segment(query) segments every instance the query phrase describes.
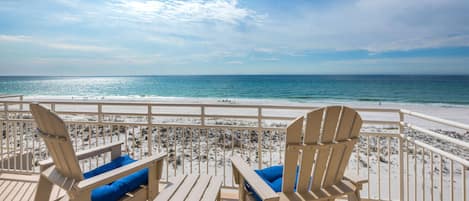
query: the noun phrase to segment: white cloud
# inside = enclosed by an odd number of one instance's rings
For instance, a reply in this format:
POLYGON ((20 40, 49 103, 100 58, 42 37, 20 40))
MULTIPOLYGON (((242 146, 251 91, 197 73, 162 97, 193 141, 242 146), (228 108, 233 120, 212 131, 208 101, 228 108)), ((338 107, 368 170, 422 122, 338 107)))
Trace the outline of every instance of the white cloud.
MULTIPOLYGON (((83 52, 98 52, 102 56, 121 63, 140 65, 151 64, 185 65, 218 63, 250 65, 250 61, 273 61, 293 59, 289 58, 284 59, 282 54, 296 57, 305 56, 313 52, 334 52, 334 50, 369 50, 371 55, 386 51, 463 46, 469 46, 469 1, 465 0, 363 0, 332 2, 327 1, 327 6, 321 7, 321 3, 314 1, 290 2, 297 5, 285 9, 269 5, 270 1, 262 3, 255 3, 256 7, 249 7, 252 3, 239 2, 235 0, 215 0, 211 1, 199 0, 110 0, 106 2, 69 0, 57 0, 64 9, 44 9, 40 2, 22 5, 20 12, 14 0, 8 4, 9 9, 1 12, 13 12, 21 23, 17 26, 34 25, 30 27, 20 27, 27 33, 36 33, 45 35, 2 35, 0 30, 0 42, 18 42, 34 44, 53 49, 52 51, 77 52, 76 58, 80 58, 83 52), (30 18, 30 11, 41 17, 30 18), (36 27, 40 27, 48 31, 38 31, 36 27)), ((263 62, 271 66, 284 62, 263 62)), ((18 31, 5 29, 4 34, 18 31)), ((12 23, 17 22, 7 18, 12 23)))
POLYGON ((79 0, 53 0, 57 3, 68 7, 79 7, 80 5, 80 4, 79 0))
POLYGON ((254 48, 254 51, 262 53, 273 53, 274 51, 274 50, 270 48, 266 48, 258 47, 259 48, 254 48))
POLYGON ((343 2, 328 9, 308 11, 301 14, 304 19, 292 24, 284 24, 283 28, 274 28, 273 32, 277 37, 281 34, 287 37, 286 41, 292 41, 296 38, 299 42, 294 43, 296 48, 305 49, 310 48, 347 50, 354 49, 364 49, 372 51, 406 50, 420 48, 435 48, 453 46, 469 46, 469 23, 465 20, 469 18, 469 0, 449 0, 445 1, 435 0, 414 0, 410 1, 404 0, 361 0, 352 2, 343 2))
POLYGON ((179 37, 171 36, 167 36, 156 34, 146 37, 146 40, 150 42, 154 42, 162 44, 173 45, 178 46, 182 46, 184 45, 186 41, 183 39, 179 37))
POLYGON ((262 18, 262 16, 258 15, 253 11, 248 9, 238 7, 238 3, 237 0, 226 0, 204 1, 199 1, 195 0, 187 1, 172 0, 166 1, 155 0, 149 1, 122 0, 110 3, 112 9, 120 15, 120 17, 126 17, 124 15, 131 17, 138 21, 152 22, 161 20, 170 21, 171 23, 178 22, 189 22, 216 21, 235 24, 247 18, 258 20, 262 18))
POLYGON ((31 38, 27 36, 21 35, 0 35, 0 41, 7 42, 26 42, 30 40, 31 38))
POLYGON ((260 58, 257 60, 266 61, 273 62, 281 60, 279 58, 271 57, 268 58, 260 58))
POLYGON ((243 64, 243 61, 234 60, 232 61, 228 61, 225 63, 230 64, 234 64, 239 65, 243 64))
POLYGON ((226 1, 222 0, 210 1, 145 1, 123 0, 111 4, 114 14, 129 21, 132 27, 142 27, 140 31, 153 34, 156 42, 172 44, 179 46, 192 47, 194 52, 208 48, 213 51, 224 51, 241 52, 245 54, 252 52, 289 54, 302 55, 302 52, 312 50, 366 50, 372 52, 462 46, 469 46, 469 23, 464 19, 469 19, 469 1, 463 0, 450 0, 446 1, 432 0, 417 0, 413 1, 399 0, 371 0, 343 1, 321 9, 315 8, 315 2, 311 2, 301 5, 301 9, 288 11, 276 10, 281 13, 261 13, 253 9, 240 7, 237 1, 226 1), (164 37, 171 34, 176 35, 190 35, 196 38, 172 37, 164 37), (212 24, 205 21, 224 22, 212 24), (139 22, 149 23, 143 26, 139 22))
POLYGON ((83 19, 78 15, 71 14, 65 13, 61 14, 55 14, 51 16, 50 15, 50 20, 52 20, 57 23, 59 22, 66 23, 75 23, 82 22, 83 19))
POLYGON ((61 43, 54 42, 52 43, 43 43, 45 46, 56 49, 68 50, 77 51, 97 52, 108 52, 114 50, 111 48, 106 47, 91 45, 81 45, 77 44, 61 43))
POLYGON ((109 52, 117 49, 114 48, 106 47, 95 45, 88 45, 71 43, 63 42, 55 40, 39 38, 30 36, 18 35, 0 35, 0 42, 13 42, 17 43, 19 42, 24 43, 28 43, 47 47, 55 49, 74 51, 98 52, 109 52))

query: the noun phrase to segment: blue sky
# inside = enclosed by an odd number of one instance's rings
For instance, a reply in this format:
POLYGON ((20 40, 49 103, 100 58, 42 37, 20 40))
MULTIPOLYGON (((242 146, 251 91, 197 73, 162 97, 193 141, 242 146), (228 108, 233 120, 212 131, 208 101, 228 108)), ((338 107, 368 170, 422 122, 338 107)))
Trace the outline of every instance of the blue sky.
POLYGON ((0 5, 0 75, 147 75, 170 74, 400 74, 469 74, 469 0, 385 0, 291 1, 269 0, 258 1, 238 0, 225 0, 207 1, 197 0, 181 1, 177 0, 161 1, 119 0, 100 1, 54 0, 35 1, 31 0, 1 0, 0 5))

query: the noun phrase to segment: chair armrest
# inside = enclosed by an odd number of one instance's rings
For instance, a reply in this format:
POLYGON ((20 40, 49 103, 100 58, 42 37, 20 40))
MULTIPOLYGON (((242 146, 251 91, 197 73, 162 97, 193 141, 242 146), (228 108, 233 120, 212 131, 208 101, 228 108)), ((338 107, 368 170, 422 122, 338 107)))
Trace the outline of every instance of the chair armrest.
POLYGON ((155 165, 159 162, 164 162, 162 161, 166 156, 166 154, 156 154, 158 155, 151 156, 137 161, 122 167, 106 172, 97 176, 92 177, 79 182, 76 186, 80 191, 85 191, 90 190, 102 185, 107 184, 111 182, 135 172, 142 169, 147 168, 153 165, 155 165))
MULTIPOLYGON (((120 151, 123 143, 122 141, 118 142, 112 143, 105 145, 90 149, 81 151, 77 153, 77 158, 78 160, 82 160, 86 158, 92 157, 103 153, 110 152, 111 152, 117 149, 118 150, 120 151)), ((120 157, 120 154, 119 155, 120 157)), ((112 156, 111 157, 112 159, 112 156)))
MULTIPOLYGON (((124 142, 114 142, 116 143, 111 143, 109 144, 78 152, 76 154, 78 160, 82 160, 86 158, 92 157, 103 153, 110 152, 114 150, 118 150, 120 151, 121 146, 124 142)), ((41 172, 53 165, 53 161, 51 157, 47 159, 42 161, 39 161, 40 170, 41 172)), ((111 156, 112 160, 113 159, 115 158, 111 156)))
MULTIPOLYGON (((279 195, 268 186, 261 177, 257 174, 245 163, 243 159, 238 156, 235 156, 231 158, 233 169, 233 170, 237 172, 238 176, 242 177, 243 179, 241 180, 246 180, 262 200, 277 200, 279 199, 279 195)), ((239 188, 243 188, 243 184, 239 184, 239 188)))
POLYGON ((357 175, 345 174, 344 179, 349 181, 351 182, 361 189, 361 188, 364 183, 368 183, 368 179, 364 177, 361 177, 357 175))

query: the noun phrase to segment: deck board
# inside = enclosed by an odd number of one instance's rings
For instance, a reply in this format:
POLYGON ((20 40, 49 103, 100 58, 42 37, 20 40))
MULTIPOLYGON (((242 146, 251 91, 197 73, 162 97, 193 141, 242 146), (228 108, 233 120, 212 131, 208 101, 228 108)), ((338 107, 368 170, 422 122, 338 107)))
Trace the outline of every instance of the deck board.
MULTIPOLYGON (((0 173, 0 200, 17 201, 33 201, 35 193, 39 176, 37 174, 31 175, 18 174, 6 173, 0 173)), ((225 201, 234 201, 238 200, 237 195, 237 190, 233 189, 222 189, 221 198, 225 201)), ((64 191, 55 186, 53 189, 50 200, 56 200, 66 194, 64 191)), ((160 189, 164 189, 165 184, 161 184, 160 189)))
MULTIPOLYGON (((12 173, 0 173, 0 200, 17 201, 30 201, 34 199, 38 179, 38 175, 10 174, 12 173)), ((65 195, 65 192, 58 188, 59 187, 54 187, 53 191, 57 193, 52 193, 50 200, 55 200, 65 195)))

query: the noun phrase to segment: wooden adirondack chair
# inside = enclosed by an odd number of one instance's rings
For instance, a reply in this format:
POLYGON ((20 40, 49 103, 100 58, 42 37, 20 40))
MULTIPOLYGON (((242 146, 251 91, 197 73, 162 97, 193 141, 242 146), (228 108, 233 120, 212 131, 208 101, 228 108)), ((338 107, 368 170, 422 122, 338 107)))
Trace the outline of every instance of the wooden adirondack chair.
POLYGON ((149 168, 148 175, 148 185, 131 192, 131 196, 122 198, 121 200, 153 200, 159 192, 159 183, 162 173, 163 160, 167 154, 157 154, 124 166, 87 179, 85 179, 79 165, 78 160, 95 156, 102 153, 111 152, 111 158, 114 159, 121 155, 121 143, 116 143, 75 154, 69 135, 64 122, 54 113, 43 107, 37 104, 31 104, 30 108, 36 122, 40 135, 43 139, 53 160, 40 161, 41 168, 41 172, 37 192, 36 190, 35 201, 45 201, 49 200, 53 185, 57 185, 68 193, 62 198, 77 201, 91 200, 91 191, 100 186, 107 184, 144 168, 149 168))
POLYGON ((303 116, 298 118, 288 125, 286 136, 286 149, 283 173, 282 190, 279 194, 275 192, 264 182, 260 176, 250 169, 248 165, 239 157, 232 158, 233 171, 236 183, 240 185, 239 192, 240 201, 245 200, 247 192, 244 185, 246 181, 262 200, 333 200, 338 197, 347 196, 349 200, 354 201, 360 200, 360 191, 363 183, 368 182, 364 179, 357 179, 358 177, 343 176, 354 146, 357 142, 362 123, 360 115, 354 110, 350 108, 342 106, 332 106, 314 110, 306 114, 306 121, 303 116), (299 167, 298 179, 295 192, 295 184, 297 167, 299 167), (306 126, 303 133, 303 123, 306 122, 306 126))

